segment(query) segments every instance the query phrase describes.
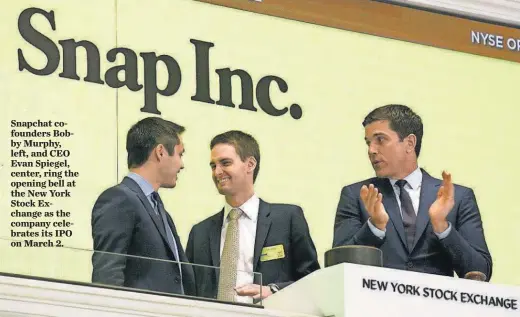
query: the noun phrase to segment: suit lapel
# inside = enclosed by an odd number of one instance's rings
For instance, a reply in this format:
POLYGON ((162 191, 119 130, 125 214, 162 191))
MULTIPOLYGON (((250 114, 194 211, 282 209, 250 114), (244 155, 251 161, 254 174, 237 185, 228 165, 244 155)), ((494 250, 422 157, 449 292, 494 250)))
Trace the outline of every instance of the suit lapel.
POLYGON ((379 184, 375 185, 381 192, 383 196, 383 204, 393 224, 404 247, 408 250, 407 246, 405 233, 401 215, 398 203, 396 198, 395 193, 389 180, 385 178, 380 178, 376 180, 379 184))
POLYGON ((268 234, 271 223, 271 219, 269 218, 270 210, 270 205, 262 200, 260 198, 259 210, 258 215, 256 236, 255 241, 253 263, 253 271, 256 272, 262 249, 264 246, 265 241, 268 234))
POLYGON ((221 235, 224 218, 224 209, 222 209, 221 212, 213 216, 212 218, 211 226, 208 233, 209 237, 210 250, 211 254, 212 265, 216 267, 220 267, 220 253, 221 235))
POLYGON ((137 183, 130 178, 129 177, 125 177, 122 182, 124 184, 137 194, 138 197, 155 225, 161 236, 165 244, 169 247, 169 244, 164 227, 159 218, 155 213, 150 203, 137 183))
POLYGON ((440 181, 432 177, 425 171, 421 169, 422 173, 422 179, 418 212, 417 216, 415 237, 411 252, 414 249, 427 226, 430 220, 429 215, 429 208, 433 203, 435 201, 438 189, 441 183, 440 181))

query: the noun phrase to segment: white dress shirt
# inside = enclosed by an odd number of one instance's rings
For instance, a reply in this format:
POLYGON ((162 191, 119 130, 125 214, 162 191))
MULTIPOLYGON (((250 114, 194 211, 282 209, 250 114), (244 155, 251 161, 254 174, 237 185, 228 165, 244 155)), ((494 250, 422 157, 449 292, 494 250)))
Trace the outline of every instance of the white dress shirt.
MULTIPOLYGON (((410 174, 404 178, 407 182, 404 188, 409 195, 416 215, 418 214, 422 181, 423 176, 421 171, 419 167, 410 174)), ((402 217, 402 211, 400 199, 400 188, 396 183, 399 179, 389 179, 391 183, 402 217)), ((385 237, 386 230, 381 230, 376 227, 368 220, 368 224, 372 232, 378 237, 382 239, 385 237)), ((449 224, 448 228, 443 232, 439 234, 435 233, 439 239, 442 239, 449 235, 451 231, 451 224, 449 224)))
MULTIPOLYGON (((242 213, 238 220, 239 240, 239 256, 237 268, 237 281, 236 286, 240 286, 253 283, 253 265, 254 249, 260 200, 255 194, 242 205, 238 207, 242 212, 242 213)), ((221 234, 220 255, 221 257, 225 241, 227 228, 229 221, 229 214, 232 208, 226 201, 224 208, 224 219, 221 234)), ((253 302, 252 297, 236 296, 236 302, 251 303, 253 302)))
MULTIPOLYGON (((422 180, 422 172, 418 167, 417 169, 403 179, 407 182, 404 188, 409 195, 411 199, 414 210, 416 215, 417 215, 419 207, 420 195, 422 180)), ((402 218, 402 211, 400 197, 400 188, 396 183, 399 179, 390 179, 391 184, 393 188, 395 196, 399 206, 401 213, 402 218)))

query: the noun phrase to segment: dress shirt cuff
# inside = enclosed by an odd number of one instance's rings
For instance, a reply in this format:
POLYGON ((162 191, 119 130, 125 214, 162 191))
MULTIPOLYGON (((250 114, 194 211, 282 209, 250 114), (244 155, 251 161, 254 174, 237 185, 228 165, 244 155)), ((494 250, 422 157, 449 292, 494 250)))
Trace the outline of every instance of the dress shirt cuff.
POLYGON ((374 225, 371 223, 370 218, 367 222, 370 229, 373 234, 380 239, 384 239, 385 238, 386 230, 383 230, 385 231, 379 229, 374 225))
POLYGON ((451 223, 449 221, 448 224, 448 228, 444 231, 442 233, 438 233, 434 232, 437 237, 441 240, 445 238, 450 234, 452 227, 451 223))

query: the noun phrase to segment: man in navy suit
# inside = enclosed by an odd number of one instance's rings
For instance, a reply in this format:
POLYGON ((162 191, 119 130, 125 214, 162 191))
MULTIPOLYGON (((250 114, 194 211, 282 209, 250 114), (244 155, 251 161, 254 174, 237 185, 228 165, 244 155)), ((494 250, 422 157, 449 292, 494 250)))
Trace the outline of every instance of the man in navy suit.
POLYGON ((97 200, 92 210, 92 233, 94 249, 92 260, 93 267, 92 282, 168 293, 193 295, 195 291, 193 271, 189 265, 181 265, 181 262, 188 262, 172 218, 166 210, 158 193, 159 188, 175 188, 177 181, 177 175, 184 166, 182 158, 184 147, 181 136, 184 128, 172 122, 156 117, 142 119, 128 130, 126 147, 128 154, 128 163, 129 173, 119 184, 104 191, 97 200))
POLYGON ((450 276, 456 272, 459 277, 463 277, 469 272, 477 271, 485 274, 487 281, 492 277, 492 260, 486 244, 481 218, 474 193, 470 188, 453 184, 449 173, 443 171, 442 180, 434 178, 418 166, 418 161, 423 133, 423 125, 420 117, 409 108, 402 105, 388 105, 375 109, 366 116, 363 123, 369 158, 377 177, 344 187, 341 193, 335 220, 333 246, 352 245, 365 245, 380 248, 383 252, 383 263, 385 267, 450 276))
POLYGON ((198 266, 194 266, 197 296, 237 302, 251 303, 260 298, 265 298, 320 268, 315 247, 302 208, 296 205, 267 202, 257 196, 254 186, 260 167, 260 150, 257 142, 250 134, 234 130, 214 136, 210 144, 211 153, 210 164, 213 180, 219 193, 224 196, 224 206, 219 212, 197 224, 191 230, 186 250, 188 258, 191 263, 220 267, 218 271, 198 266), (251 273, 259 271, 262 275, 261 281, 251 273), (237 231, 231 236, 231 231, 237 231), (236 218, 231 214, 236 213, 236 218))

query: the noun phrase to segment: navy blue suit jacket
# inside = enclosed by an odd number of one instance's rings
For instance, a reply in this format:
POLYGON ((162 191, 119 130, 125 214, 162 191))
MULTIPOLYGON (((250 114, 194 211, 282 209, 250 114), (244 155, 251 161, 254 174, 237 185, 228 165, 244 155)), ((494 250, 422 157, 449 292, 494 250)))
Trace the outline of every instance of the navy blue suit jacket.
MULTIPOLYGON (((266 285, 275 282, 281 289, 320 268, 314 243, 310 235, 308 226, 302 210, 299 206, 284 204, 270 204, 260 199, 257 227, 254 249, 253 271, 262 273, 261 284, 266 285), (279 259, 264 262, 260 260, 263 247, 283 245, 285 256, 279 259)), ((191 230, 186 250, 188 258, 192 263, 220 267, 220 255, 221 235, 224 213, 224 209, 196 225, 191 230)), ((194 266, 197 295, 208 298, 216 298, 217 294, 219 274, 213 269, 194 266)), ((260 284, 260 281, 255 279, 254 283, 260 284)))
MULTIPOLYGON (((92 259, 93 269, 91 282, 177 294, 182 293, 181 282, 181 274, 177 262, 170 262, 175 260, 174 252, 168 241, 164 227, 138 184, 129 177, 125 177, 121 183, 104 191, 95 203, 92 213, 92 233, 94 250, 111 253, 94 252, 92 259)), ((185 295, 194 295, 194 275, 190 265, 182 265, 182 281, 185 295)), ((167 212, 167 219, 175 239, 181 262, 188 262, 173 221, 167 212)))
POLYGON ((459 185, 455 185, 455 204, 447 219, 453 225, 450 234, 445 238, 441 240, 434 234, 429 217, 429 208, 436 199, 437 192, 442 181, 431 176, 422 169, 423 176, 421 188, 419 208, 416 223, 416 231, 415 240, 411 249, 407 248, 405 233, 398 203, 389 179, 383 178, 373 178, 347 186, 342 189, 335 220, 333 246, 352 245, 364 245, 377 247, 383 251, 383 266, 391 268, 415 271, 448 276, 453 276, 455 271, 460 278, 470 271, 479 271, 484 273, 490 280, 492 272, 492 259, 486 244, 479 210, 473 190, 459 185), (386 234, 384 239, 380 239, 373 234, 367 223, 369 216, 360 198, 360 190, 363 185, 372 184, 379 189, 383 196, 383 204, 390 218, 386 228, 386 234))

